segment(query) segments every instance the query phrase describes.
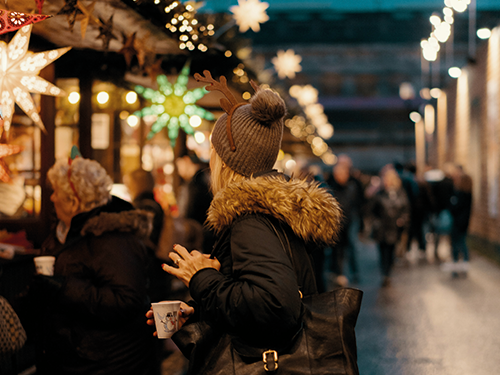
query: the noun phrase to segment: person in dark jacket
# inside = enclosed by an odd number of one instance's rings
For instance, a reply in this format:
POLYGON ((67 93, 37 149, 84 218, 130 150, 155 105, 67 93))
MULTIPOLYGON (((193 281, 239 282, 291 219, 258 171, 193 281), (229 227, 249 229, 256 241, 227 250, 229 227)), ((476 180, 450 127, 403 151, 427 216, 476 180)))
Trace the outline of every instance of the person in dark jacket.
POLYGON ((149 306, 146 287, 148 255, 142 239, 147 238, 151 230, 152 215, 146 211, 136 210, 130 203, 110 195, 112 180, 97 162, 77 156, 74 160, 60 160, 48 171, 47 176, 54 190, 51 197, 59 222, 54 232, 47 238, 42 247, 42 254, 56 256, 54 276, 36 275, 29 294, 37 300, 38 311, 32 311, 39 321, 37 339, 38 348, 37 375, 69 374, 96 375, 146 375, 151 374, 154 358, 152 330, 143 324, 143 317, 149 306))
POLYGON ((461 274, 466 276, 469 268, 469 253, 466 241, 466 237, 470 219, 472 204, 472 180, 470 176, 461 171, 455 178, 455 191, 451 199, 451 204, 450 209, 453 220, 452 219, 451 239, 452 253, 454 265, 452 268, 452 274, 455 278, 461 274))
MULTIPOLYGON (((227 112, 218 119, 212 134, 212 150, 210 164, 214 197, 208 213, 208 224, 219 237, 210 256, 195 251, 189 252, 182 246, 176 245, 170 257, 178 267, 163 266, 166 271, 176 276, 187 285, 193 299, 188 306, 183 303, 182 328, 172 337, 176 344, 192 324, 208 326, 219 335, 230 334, 233 347, 241 352, 258 351, 261 361, 264 350, 282 348, 288 345, 301 326, 302 307, 301 296, 316 293, 315 279, 310 256, 306 250, 306 242, 332 243, 337 235, 341 217, 341 211, 335 199, 326 189, 318 187, 318 183, 292 179, 272 169, 277 159, 283 132, 283 119, 286 112, 284 101, 273 91, 260 88, 253 84, 256 91, 249 104, 221 103, 227 112), (289 243, 292 255, 287 253, 289 243)), ((211 355, 211 350, 218 342, 202 335, 206 348, 196 347, 193 351, 180 347, 190 358, 190 374, 215 374, 231 365, 219 355, 211 355)), ((148 312, 149 324, 153 324, 152 312, 148 312)), ((222 84, 213 80, 215 88, 222 84)), ((197 75, 198 79, 208 79, 197 75)))
POLYGON ((371 205, 371 213, 373 218, 372 229, 372 237, 378 243, 380 258, 380 266, 382 278, 382 287, 390 286, 390 278, 395 256, 395 248, 401 239, 401 235, 408 225, 410 212, 410 206, 400 178, 394 168, 386 168, 382 174, 383 189, 374 196, 371 205))

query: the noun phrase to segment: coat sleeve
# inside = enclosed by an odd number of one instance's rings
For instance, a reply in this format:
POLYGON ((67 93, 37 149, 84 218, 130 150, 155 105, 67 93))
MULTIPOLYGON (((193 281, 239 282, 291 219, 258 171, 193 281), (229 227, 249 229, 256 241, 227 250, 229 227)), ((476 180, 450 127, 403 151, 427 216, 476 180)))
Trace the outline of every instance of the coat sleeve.
POLYGON ((122 234, 107 236, 103 238, 94 238, 89 244, 92 249, 92 259, 88 261, 87 271, 76 276, 68 276, 61 301, 67 308, 78 310, 80 314, 87 314, 100 320, 114 322, 128 319, 144 309, 146 296, 145 251, 143 245, 132 235, 122 234))
POLYGON ((296 331, 301 315, 301 302, 294 269, 278 238, 263 221, 252 215, 239 220, 232 227, 230 239, 230 249, 232 260, 232 274, 225 275, 213 269, 202 270, 195 274, 190 283, 190 294, 201 305, 203 317, 209 324, 218 326, 239 337, 250 338, 258 334, 262 338, 283 335, 288 336, 296 331))

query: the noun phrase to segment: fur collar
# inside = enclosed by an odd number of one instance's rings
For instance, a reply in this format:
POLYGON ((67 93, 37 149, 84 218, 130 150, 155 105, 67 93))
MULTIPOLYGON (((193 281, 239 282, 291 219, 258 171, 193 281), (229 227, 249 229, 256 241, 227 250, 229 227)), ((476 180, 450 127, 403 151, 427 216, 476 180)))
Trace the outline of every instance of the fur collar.
POLYGON ((217 233, 221 233, 224 229, 228 228, 237 217, 250 213, 257 213, 270 215, 288 224, 297 236, 305 240, 330 244, 336 240, 341 223, 342 213, 337 201, 326 189, 319 187, 317 182, 309 182, 305 180, 292 179, 288 181, 282 176, 273 175, 248 179, 238 183, 234 183, 218 193, 214 198, 208 212, 207 225, 217 233))
POLYGON ((152 231, 153 213, 143 210, 135 209, 137 210, 131 210, 119 212, 103 212, 89 219, 84 225, 81 231, 81 235, 91 234, 98 236, 106 232, 116 231, 133 233, 143 239, 147 238, 152 231))

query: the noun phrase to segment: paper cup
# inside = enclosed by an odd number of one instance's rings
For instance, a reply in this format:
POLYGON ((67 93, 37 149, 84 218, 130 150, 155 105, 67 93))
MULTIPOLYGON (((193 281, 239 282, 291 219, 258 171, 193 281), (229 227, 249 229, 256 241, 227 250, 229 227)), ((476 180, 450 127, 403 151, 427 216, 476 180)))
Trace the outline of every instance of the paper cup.
POLYGON ((178 330, 179 326, 179 314, 181 302, 179 301, 162 301, 164 302, 152 303, 153 312, 157 334, 157 337, 161 339, 165 339, 169 338, 178 330))
POLYGON ((50 276, 53 276, 54 272, 54 268, 55 258, 54 256, 38 256, 40 257, 35 257, 34 260, 36 271, 39 274, 50 276))

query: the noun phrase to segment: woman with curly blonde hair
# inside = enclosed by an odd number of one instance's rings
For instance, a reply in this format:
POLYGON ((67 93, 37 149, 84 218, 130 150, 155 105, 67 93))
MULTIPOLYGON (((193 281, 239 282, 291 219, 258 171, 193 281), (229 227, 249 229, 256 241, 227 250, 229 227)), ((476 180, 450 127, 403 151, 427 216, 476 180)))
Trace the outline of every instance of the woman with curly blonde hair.
POLYGON ((51 197, 58 220, 57 226, 42 246, 42 254, 56 256, 54 276, 36 275, 30 293, 44 302, 45 316, 42 324, 38 324, 38 341, 37 374, 127 374, 134 375, 151 373, 154 364, 151 331, 141 321, 149 305, 146 290, 148 257, 142 238, 146 238, 151 228, 152 215, 143 210, 135 210, 131 204, 111 195, 112 180, 98 162, 80 157, 73 159, 57 161, 47 174, 53 189, 51 197))

